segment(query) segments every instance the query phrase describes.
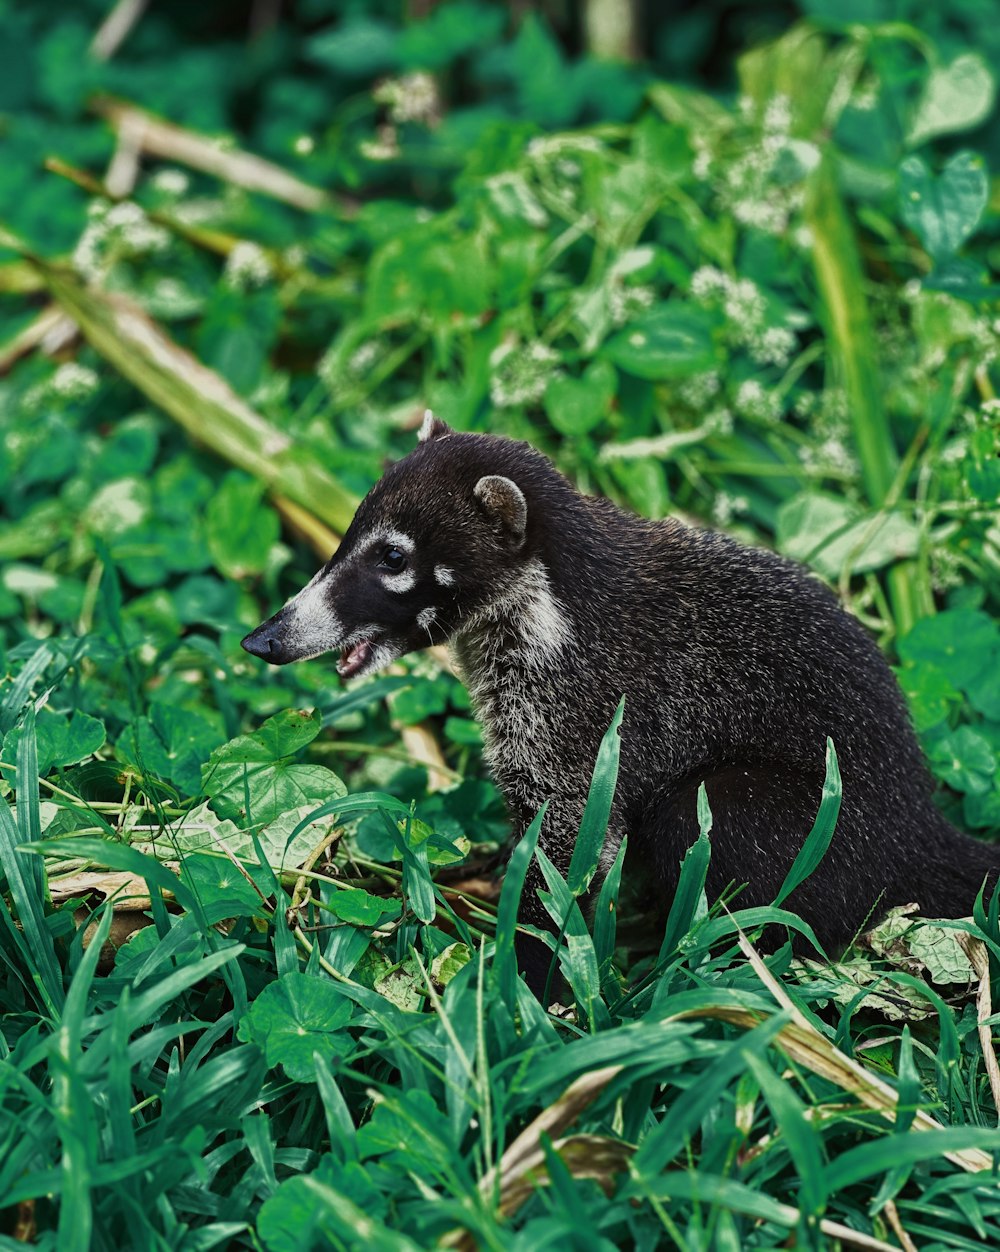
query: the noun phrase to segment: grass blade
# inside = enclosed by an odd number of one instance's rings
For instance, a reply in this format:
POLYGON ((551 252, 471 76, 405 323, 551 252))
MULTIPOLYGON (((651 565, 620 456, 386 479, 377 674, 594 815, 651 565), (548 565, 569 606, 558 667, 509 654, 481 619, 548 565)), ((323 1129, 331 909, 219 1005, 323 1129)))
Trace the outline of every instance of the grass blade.
MULTIPOLYGON (((45 896, 44 877, 19 848, 24 842, 35 842, 40 838, 38 816, 37 756, 33 709, 29 709, 24 723, 18 755, 17 823, 6 801, 0 799, 0 864, 6 877, 23 936, 17 946, 31 955, 24 965, 29 970, 47 1012, 54 1015, 63 1001, 63 977, 56 955, 51 933, 46 923, 43 903, 45 896)), ((3 911, 13 932, 18 935, 4 907, 3 911)))
POLYGON ((832 741, 828 736, 826 751, 826 770, 820 806, 813 827, 795 858, 774 901, 775 906, 781 905, 790 894, 815 871, 829 847, 834 834, 842 800, 842 782, 835 748, 832 741))
POLYGON ((567 875, 567 885, 576 897, 586 891, 598 866, 605 840, 618 776, 621 746, 620 729, 623 717, 625 700, 623 696, 600 745, 584 812, 567 875))
POLYGON ((501 996, 509 1012, 514 1014, 517 1002, 517 971, 514 953, 514 940, 517 916, 529 866, 536 849, 547 806, 543 806, 515 847, 509 861, 498 902, 494 949, 494 977, 498 979, 501 996))

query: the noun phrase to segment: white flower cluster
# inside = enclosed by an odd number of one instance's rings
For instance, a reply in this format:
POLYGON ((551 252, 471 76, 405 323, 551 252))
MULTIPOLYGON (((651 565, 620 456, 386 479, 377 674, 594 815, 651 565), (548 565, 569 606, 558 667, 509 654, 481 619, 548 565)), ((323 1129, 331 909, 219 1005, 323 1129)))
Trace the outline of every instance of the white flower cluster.
MULTIPOLYGON (((820 154, 816 145, 791 137, 792 112, 789 97, 778 94, 768 102, 763 110, 760 141, 721 167, 724 172, 717 192, 722 203, 742 225, 770 234, 783 234, 788 230, 792 216, 801 208, 804 196, 801 178, 819 162, 820 154)), ((752 101, 742 100, 739 104, 745 120, 752 125, 755 107, 752 101)))
POLYGON ((700 411, 704 409, 708 403, 718 395, 721 389, 721 378, 715 370, 695 375, 683 382, 678 389, 678 398, 692 409, 700 411))
POLYGON ((60 365, 48 379, 32 387, 25 395, 22 402, 25 411, 36 411, 47 401, 55 397, 63 401, 75 401, 85 399, 96 391, 99 381, 97 373, 88 367, 72 362, 67 362, 60 365))
POLYGON ((611 282, 607 289, 608 310, 612 323, 616 326, 624 325, 652 307, 656 300, 656 290, 650 285, 629 285, 618 282, 611 282))
POLYGON ((506 408, 537 403, 544 393, 560 356, 545 344, 537 341, 527 345, 512 343, 501 344, 491 355, 490 362, 492 372, 490 387, 491 399, 498 408, 506 408))
POLYGON ((425 72, 413 72, 397 78, 386 78, 376 85, 373 91, 373 100, 387 107, 391 122, 395 124, 418 123, 430 126, 436 124, 440 116, 440 101, 436 82, 432 75, 425 72))
POLYGON ((756 338, 750 344, 751 355, 756 363, 764 365, 771 364, 781 367, 787 364, 794 352, 797 345, 796 337, 792 331, 784 327, 768 327, 756 338))
POLYGON ((184 171, 174 168, 166 168, 156 173, 150 180, 152 187, 157 191, 166 196, 178 198, 186 194, 190 185, 190 179, 184 171))
POLYGON ((806 445, 799 451, 799 458, 804 466, 818 473, 830 472, 855 478, 860 472, 860 465, 854 452, 843 439, 831 436, 814 445, 806 445))
POLYGON ((398 158, 401 152, 396 129, 393 125, 383 124, 376 129, 376 138, 362 141, 359 145, 359 153, 368 160, 382 162, 398 158))
POLYGON ((79 239, 73 255, 74 266, 83 277, 92 280, 99 278, 115 261, 124 257, 136 257, 165 250, 172 241, 169 232, 150 221, 139 205, 127 200, 110 206, 101 201, 93 201, 89 208, 89 222, 79 239))
POLYGON ((930 563, 930 577, 933 588, 940 593, 961 586, 964 580, 959 556, 946 544, 932 544, 929 549, 930 563))
POLYGON ((767 307, 764 295, 752 280, 745 278, 735 279, 714 266, 703 266, 693 273, 690 284, 691 295, 702 304, 720 304, 727 320, 728 337, 731 344, 746 348, 754 362, 761 365, 785 366, 794 354, 797 344, 795 334, 787 327, 766 325, 767 307))
POLYGON ((780 421, 782 413, 782 403, 777 391, 766 389, 757 379, 746 379, 739 387, 733 404, 739 415, 774 425, 780 421))
POLYGON ((232 249, 227 259, 224 271, 224 282, 232 289, 242 292, 262 286, 272 278, 272 266, 267 256, 259 244, 242 239, 232 249))
POLYGON ((714 498, 711 511, 713 522, 720 527, 726 527, 730 525, 734 517, 747 513, 749 509, 749 500, 743 496, 733 496, 723 491, 719 491, 714 498))

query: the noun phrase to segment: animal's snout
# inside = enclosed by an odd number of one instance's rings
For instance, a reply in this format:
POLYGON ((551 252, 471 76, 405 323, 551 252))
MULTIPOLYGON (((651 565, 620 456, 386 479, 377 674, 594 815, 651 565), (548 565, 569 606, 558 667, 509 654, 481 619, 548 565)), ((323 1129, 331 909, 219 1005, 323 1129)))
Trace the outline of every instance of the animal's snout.
POLYGON ((280 615, 276 615, 247 635, 241 642, 241 646, 249 653, 269 663, 278 665, 286 663, 295 658, 289 654, 284 639, 284 628, 280 620, 280 615))

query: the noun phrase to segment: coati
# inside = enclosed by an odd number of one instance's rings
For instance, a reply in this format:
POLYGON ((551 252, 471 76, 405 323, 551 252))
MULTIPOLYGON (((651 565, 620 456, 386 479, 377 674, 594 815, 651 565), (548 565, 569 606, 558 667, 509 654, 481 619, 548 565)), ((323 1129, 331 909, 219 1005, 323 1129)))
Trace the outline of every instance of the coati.
MULTIPOLYGON (((874 912, 912 901, 928 916, 967 916, 986 877, 994 883, 1000 855, 953 828, 932 802, 932 785, 897 683, 875 643, 820 582, 792 561, 675 520, 652 522, 626 513, 607 500, 583 496, 536 450, 507 438, 455 432, 427 413, 416 449, 389 469, 363 500, 337 552, 301 592, 242 641, 244 649, 276 665, 339 649, 342 679, 371 673, 413 649, 450 641, 482 725, 487 758, 520 834, 548 800, 540 844, 562 873, 567 871, 601 737, 625 694, 620 774, 597 886, 627 831, 632 865, 639 863, 669 906, 682 857, 697 835, 696 797, 704 781, 713 817, 708 891, 714 899, 732 882, 743 884, 741 907, 771 903, 815 818, 822 791, 827 736, 836 744, 844 794, 836 834, 822 864, 787 901, 831 949, 848 942, 874 912)), ((540 941, 519 937, 518 964, 536 995, 544 988, 552 955, 540 941)), ((533 866, 524 890, 520 921, 551 930, 552 924, 535 891, 543 879, 533 866)))

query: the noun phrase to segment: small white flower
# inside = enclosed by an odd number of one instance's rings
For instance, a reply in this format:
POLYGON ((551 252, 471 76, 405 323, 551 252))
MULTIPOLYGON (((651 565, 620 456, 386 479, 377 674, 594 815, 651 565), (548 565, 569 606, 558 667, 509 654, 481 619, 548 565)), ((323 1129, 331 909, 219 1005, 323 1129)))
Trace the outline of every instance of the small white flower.
POLYGON ((436 82, 432 75, 424 72, 414 72, 395 79, 389 78, 378 83, 373 92, 374 101, 387 105, 391 121, 397 124, 412 122, 433 125, 439 120, 440 104, 436 82))
POLYGON ((301 134, 295 140, 293 146, 294 151, 299 155, 309 155, 315 150, 315 141, 312 136, 305 134, 301 134))
POLYGON ((397 131, 394 126, 386 124, 378 127, 375 139, 362 141, 359 145, 359 153, 368 160, 381 162, 396 159, 400 154, 397 131))
POLYGON ((189 177, 184 171, 174 168, 168 168, 157 172, 151 180, 152 186, 158 191, 165 195, 179 197, 187 193, 190 185, 189 177))
POLYGON ((264 285, 272 276, 271 265, 266 254, 259 245, 251 241, 241 240, 232 249, 227 259, 224 272, 224 280, 228 286, 238 291, 244 291, 264 285))
POLYGON ((379 346, 376 340, 368 340, 360 345, 354 352, 347 362, 347 368, 350 373, 357 376, 364 374, 375 362, 379 355, 379 346))
POLYGON ((76 400, 85 398, 96 390, 99 382, 97 374, 91 369, 74 362, 68 362, 59 366, 50 380, 50 386, 52 393, 65 399, 76 400))
POLYGON ((771 423, 777 422, 781 415, 781 400, 776 392, 766 390, 757 379, 748 379, 743 382, 738 389, 734 404, 737 412, 744 416, 771 423))
POLYGON ((745 337, 758 324, 765 314, 765 301, 759 289, 750 279, 741 279, 734 282, 730 282, 724 303, 724 311, 728 319, 739 327, 745 337))
POLYGON ((695 153, 692 165, 692 173, 697 180, 704 182, 709 180, 711 176, 713 160, 712 155, 708 148, 703 146, 698 146, 696 141, 695 148, 695 153))
POLYGON ((763 365, 770 364, 782 367, 787 364, 794 352, 797 340, 793 332, 783 327, 768 327, 751 344, 751 355, 756 362, 763 365))
POLYGON ((791 102, 789 96, 782 94, 776 94, 768 103, 765 109, 763 120, 763 128, 766 132, 782 134, 787 134, 791 126, 792 118, 791 102))
POLYGON ((690 407, 697 410, 703 409, 721 390, 721 379, 718 373, 714 371, 710 371, 693 376, 686 380, 678 389, 679 398, 690 407))
POLYGON ((499 408, 538 403, 554 373, 554 368, 559 359, 559 354, 539 341, 525 346, 512 343, 501 344, 491 355, 490 362, 492 373, 490 386, 491 400, 499 408))
POLYGON ((731 279, 721 270, 712 266, 703 266, 694 272, 691 278, 690 289, 692 295, 698 300, 708 300, 725 293, 731 287, 731 279))

